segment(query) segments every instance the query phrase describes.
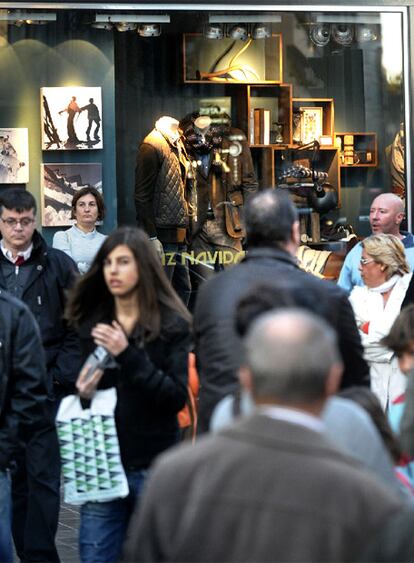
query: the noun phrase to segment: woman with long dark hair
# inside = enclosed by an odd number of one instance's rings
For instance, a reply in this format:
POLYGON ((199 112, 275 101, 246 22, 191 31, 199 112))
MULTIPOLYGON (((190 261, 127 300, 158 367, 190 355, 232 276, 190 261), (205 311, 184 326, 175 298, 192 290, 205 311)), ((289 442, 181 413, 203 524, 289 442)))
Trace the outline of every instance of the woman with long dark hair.
POLYGON ((97 388, 117 387, 117 402, 115 417, 122 461, 131 492, 127 498, 108 502, 91 502, 81 506, 80 555, 82 562, 111 562, 118 561, 130 517, 140 493, 148 468, 154 457, 178 440, 177 414, 184 406, 187 396, 187 360, 191 342, 189 314, 166 278, 161 263, 144 231, 128 226, 115 231, 107 238, 95 257, 90 269, 77 283, 69 298, 67 318, 78 330, 85 360, 96 346, 102 346, 114 357, 116 367, 96 371, 89 378, 87 366, 82 370, 77 381, 77 388, 82 398, 91 398, 97 388))

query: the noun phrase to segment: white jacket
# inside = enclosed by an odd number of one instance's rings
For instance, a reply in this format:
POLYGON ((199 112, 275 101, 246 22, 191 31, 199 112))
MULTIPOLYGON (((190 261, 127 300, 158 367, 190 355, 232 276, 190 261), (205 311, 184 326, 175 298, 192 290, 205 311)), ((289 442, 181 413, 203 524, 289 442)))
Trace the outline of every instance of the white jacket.
POLYGON ((384 409, 387 409, 388 403, 404 392, 406 383, 405 377, 399 370, 397 360, 392 352, 380 344, 380 340, 389 333, 392 325, 400 312, 402 302, 413 274, 409 273, 400 277, 394 286, 384 308, 382 294, 365 286, 355 286, 349 298, 353 309, 364 349, 364 356, 370 366, 371 388, 378 396, 384 409), (369 321, 368 334, 362 329, 363 325, 369 321))

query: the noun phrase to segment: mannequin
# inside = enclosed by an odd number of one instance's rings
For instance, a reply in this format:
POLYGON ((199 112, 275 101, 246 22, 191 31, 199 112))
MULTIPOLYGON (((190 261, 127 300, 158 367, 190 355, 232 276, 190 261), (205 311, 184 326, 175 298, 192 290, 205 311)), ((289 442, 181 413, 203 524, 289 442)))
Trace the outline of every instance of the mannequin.
POLYGON ((180 135, 179 122, 171 116, 164 116, 156 121, 154 128, 144 139, 138 148, 135 178, 135 201, 137 224, 147 232, 157 251, 163 259, 167 275, 183 301, 187 304, 191 290, 187 263, 180 258, 187 249, 187 230, 189 222, 189 208, 186 182, 190 166, 190 161, 180 135))
POLYGON ((203 268, 203 277, 209 276, 217 269, 232 264, 240 258, 244 233, 240 224, 240 214, 245 200, 259 188, 254 173, 252 159, 245 135, 241 130, 233 128, 221 123, 217 124, 208 116, 195 112, 182 119, 179 126, 183 131, 187 150, 195 166, 197 202, 197 221, 191 224, 189 250, 197 263, 197 258, 210 268, 203 268))

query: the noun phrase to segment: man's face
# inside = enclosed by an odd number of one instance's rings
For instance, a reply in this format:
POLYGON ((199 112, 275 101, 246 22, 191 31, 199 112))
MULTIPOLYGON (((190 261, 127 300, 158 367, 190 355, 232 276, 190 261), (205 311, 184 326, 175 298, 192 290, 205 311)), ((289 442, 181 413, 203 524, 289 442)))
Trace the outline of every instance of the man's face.
POLYGON ((400 225, 404 217, 404 213, 401 210, 401 204, 393 198, 391 198, 386 195, 382 195, 374 199, 370 209, 370 216, 369 216, 372 232, 374 234, 382 233, 387 234, 392 234, 398 236, 399 234, 400 225))
POLYGON ((15 210, 11 210, 4 208, 0 220, 0 231, 3 239, 3 243, 5 247, 15 253, 26 250, 30 246, 35 228, 35 215, 33 209, 25 211, 20 213, 15 210))

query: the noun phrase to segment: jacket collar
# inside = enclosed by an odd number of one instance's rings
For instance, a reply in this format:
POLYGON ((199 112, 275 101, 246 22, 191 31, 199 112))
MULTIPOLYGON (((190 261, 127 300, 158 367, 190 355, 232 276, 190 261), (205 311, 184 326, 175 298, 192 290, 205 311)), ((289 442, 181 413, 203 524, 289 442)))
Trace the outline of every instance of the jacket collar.
POLYGON ((256 247, 258 248, 253 248, 247 251, 245 257, 242 261, 248 261, 265 258, 284 262, 290 265, 299 269, 297 259, 288 252, 284 250, 275 248, 267 247, 256 247))

